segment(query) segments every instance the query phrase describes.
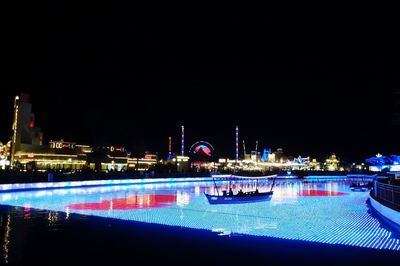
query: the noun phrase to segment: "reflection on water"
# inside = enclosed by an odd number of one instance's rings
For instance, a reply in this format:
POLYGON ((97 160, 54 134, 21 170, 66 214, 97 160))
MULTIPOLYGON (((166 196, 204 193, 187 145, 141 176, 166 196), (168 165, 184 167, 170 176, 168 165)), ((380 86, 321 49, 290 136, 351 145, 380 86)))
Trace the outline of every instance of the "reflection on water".
POLYGON ((11 230, 11 216, 12 215, 8 214, 7 219, 5 225, 5 230, 3 242, 3 259, 5 263, 8 263, 9 251, 10 238, 11 230))
POLYGON ((66 209, 71 210, 110 210, 108 211, 117 210, 125 210, 140 209, 157 208, 166 207, 172 204, 172 203, 183 204, 185 203, 185 198, 181 192, 176 195, 163 195, 151 194, 129 195, 124 198, 114 198, 110 200, 103 200, 100 202, 80 203, 70 204, 65 207, 66 209))
MULTIPOLYGON (((352 192, 346 182, 331 181, 306 183, 294 180, 276 181, 273 198, 269 201, 245 204, 225 205, 209 205, 203 193, 219 193, 232 187, 235 192, 242 188, 244 192, 252 190, 257 186, 261 192, 271 190, 271 182, 239 181, 230 182, 225 181, 217 182, 216 188, 212 182, 197 182, 133 185, 122 185, 103 187, 93 187, 7 193, 0 195, 3 204, 20 206, 24 219, 32 219, 32 208, 46 210, 48 227, 57 229, 61 220, 68 220, 72 212, 73 213, 144 222, 207 230, 213 231, 221 235, 244 235, 265 236, 285 239, 302 240, 321 243, 346 245, 382 249, 400 250, 399 238, 396 232, 382 225, 380 221, 369 213, 367 204, 368 192, 352 192)), ((3 253, 6 254, 6 244, 4 237, 3 253)), ((5 236, 11 233, 4 230, 5 236)))
POLYGON ((31 209, 30 204, 29 206, 28 204, 24 206, 24 219, 29 220, 30 218, 30 213, 31 209))
POLYGON ((59 214, 58 212, 50 211, 48 213, 47 222, 48 220, 48 225, 49 227, 53 227, 57 226, 59 219, 59 214))
POLYGON ((32 209, 29 205, 18 207, 5 208, 1 205, 0 212, 0 231, 2 250, 0 260, 0 264, 15 263, 19 261, 26 250, 32 249, 32 247, 27 245, 26 243, 28 239, 37 239, 36 232, 37 227, 43 229, 44 227, 46 231, 53 231, 58 230, 65 225, 64 221, 66 221, 66 214, 59 212, 53 211, 32 209))
POLYGON ((184 206, 189 204, 191 199, 191 198, 189 193, 184 191, 179 190, 177 191, 176 200, 176 204, 179 206, 184 206))

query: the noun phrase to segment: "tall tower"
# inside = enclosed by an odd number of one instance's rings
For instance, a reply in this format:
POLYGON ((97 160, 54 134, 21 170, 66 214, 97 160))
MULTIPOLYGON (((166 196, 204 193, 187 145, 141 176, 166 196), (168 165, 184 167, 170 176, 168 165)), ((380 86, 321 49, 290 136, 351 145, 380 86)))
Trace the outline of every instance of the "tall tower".
POLYGON ((238 162, 239 158, 239 137, 238 126, 236 126, 236 162, 238 162))
POLYGON ((183 158, 184 154, 184 126, 180 127, 182 128, 181 139, 181 155, 183 158))
POLYGON ((168 146, 168 151, 167 160, 171 160, 173 158, 172 151, 172 139, 171 137, 167 138, 169 139, 168 146))
POLYGON ((29 95, 25 94, 21 94, 16 96, 14 100, 14 109, 12 130, 13 130, 12 142, 11 155, 11 162, 12 168, 15 164, 15 153, 19 150, 25 145, 42 145, 42 135, 41 131, 39 127, 35 127, 34 119, 34 115, 32 112, 32 106, 29 95))
POLYGON ((16 96, 14 100, 14 106, 13 123, 12 128, 13 134, 12 139, 11 158, 11 167, 13 167, 14 163, 14 156, 17 144, 19 147, 19 144, 20 134, 16 134, 18 133, 19 123, 18 124, 19 111, 19 96, 16 96), (17 143, 18 141, 18 145, 17 143))

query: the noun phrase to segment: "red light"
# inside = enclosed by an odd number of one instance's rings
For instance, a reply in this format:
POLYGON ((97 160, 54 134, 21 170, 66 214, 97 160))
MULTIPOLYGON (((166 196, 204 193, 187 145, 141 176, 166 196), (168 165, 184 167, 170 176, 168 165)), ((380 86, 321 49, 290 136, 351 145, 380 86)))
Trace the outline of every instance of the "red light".
POLYGON ((31 114, 29 125, 29 128, 34 128, 35 122, 35 118, 34 114, 31 114))
POLYGON ((84 203, 71 204, 65 207, 72 209, 77 210, 118 210, 141 209, 155 208, 166 207, 172 205, 177 199, 176 195, 152 195, 147 194, 143 195, 138 195, 125 198, 119 198, 108 200, 104 200, 100 202, 84 203))
POLYGON ((30 219, 30 206, 24 206, 24 219, 30 219))
POLYGON ((331 191, 319 190, 303 190, 298 193, 299 196, 341 196, 348 195, 348 193, 340 192, 331 191))

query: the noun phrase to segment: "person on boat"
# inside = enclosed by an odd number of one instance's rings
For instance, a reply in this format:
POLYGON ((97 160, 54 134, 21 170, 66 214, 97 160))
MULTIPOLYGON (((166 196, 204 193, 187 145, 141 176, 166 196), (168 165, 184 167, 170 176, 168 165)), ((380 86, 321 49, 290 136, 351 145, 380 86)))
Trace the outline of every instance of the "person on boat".
POLYGON ((237 195, 243 195, 244 194, 242 190, 243 189, 240 189, 237 195))
POLYGON ((229 196, 233 196, 233 193, 232 188, 229 188, 229 196))

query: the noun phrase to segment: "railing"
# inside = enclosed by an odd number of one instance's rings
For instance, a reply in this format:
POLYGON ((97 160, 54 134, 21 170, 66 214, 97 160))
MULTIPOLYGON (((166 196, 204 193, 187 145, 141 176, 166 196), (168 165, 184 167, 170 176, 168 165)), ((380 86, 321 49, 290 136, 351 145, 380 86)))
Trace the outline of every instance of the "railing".
POLYGON ((376 181, 374 183, 374 188, 373 193, 375 198, 380 201, 387 206, 397 210, 400 210, 400 186, 390 185, 391 184, 386 184, 376 181))

